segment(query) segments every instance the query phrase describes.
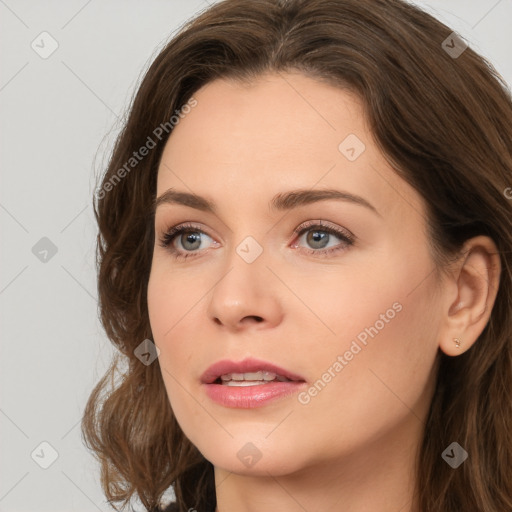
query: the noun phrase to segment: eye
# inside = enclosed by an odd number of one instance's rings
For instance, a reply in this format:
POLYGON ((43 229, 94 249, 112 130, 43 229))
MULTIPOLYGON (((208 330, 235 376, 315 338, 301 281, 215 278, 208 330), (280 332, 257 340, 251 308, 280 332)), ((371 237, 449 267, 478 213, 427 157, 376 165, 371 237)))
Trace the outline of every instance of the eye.
MULTIPOLYGON (((349 230, 324 224, 320 221, 310 221, 298 227, 294 232, 298 239, 299 243, 292 244, 292 248, 299 248, 309 254, 324 256, 333 252, 345 250, 354 243, 355 237, 349 230), (310 248, 304 248, 304 242, 310 248)), ((176 259, 184 259, 195 256, 209 247, 219 245, 199 227, 193 224, 187 223, 173 227, 166 231, 160 239, 160 246, 167 249, 176 259)))
POLYGON ((177 259, 190 257, 207 248, 203 246, 209 241, 216 243, 211 237, 198 227, 192 224, 184 224, 170 228, 161 238, 160 245, 170 251, 177 259))
MULTIPOLYGON (((322 221, 311 221, 298 227, 295 232, 300 240, 304 239, 304 243, 310 247, 305 251, 310 254, 323 255, 336 251, 344 250, 348 247, 354 244, 355 236, 349 231, 344 228, 339 228, 329 225, 322 224, 322 221), (338 243, 335 242, 338 238, 338 243)), ((291 246, 296 248, 300 246, 296 243, 291 246)))

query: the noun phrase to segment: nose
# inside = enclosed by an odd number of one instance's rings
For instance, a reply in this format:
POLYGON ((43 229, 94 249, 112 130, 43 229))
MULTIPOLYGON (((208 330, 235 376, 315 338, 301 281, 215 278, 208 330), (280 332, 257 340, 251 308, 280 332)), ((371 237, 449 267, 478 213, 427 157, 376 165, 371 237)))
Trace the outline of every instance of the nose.
POLYGON ((283 304, 280 294, 284 291, 279 288, 280 282, 267 267, 262 256, 252 263, 246 262, 236 254, 230 259, 228 269, 214 287, 209 297, 208 312, 209 318, 218 325, 229 331, 239 331, 254 328, 259 330, 277 326, 283 319, 283 304))

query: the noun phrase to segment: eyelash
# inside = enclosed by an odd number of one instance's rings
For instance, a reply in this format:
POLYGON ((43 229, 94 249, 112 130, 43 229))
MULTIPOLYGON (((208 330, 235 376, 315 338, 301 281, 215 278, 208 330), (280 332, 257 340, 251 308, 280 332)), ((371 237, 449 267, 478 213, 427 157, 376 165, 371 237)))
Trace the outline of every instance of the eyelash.
MULTIPOLYGON (((324 257, 332 253, 344 250, 348 247, 353 245, 355 241, 355 237, 350 231, 343 229, 339 229, 322 224, 322 221, 309 221, 294 230, 294 234, 299 238, 308 231, 312 231, 315 227, 317 231, 324 232, 337 237, 343 242, 334 247, 321 250, 307 249, 301 248, 309 254, 313 254, 317 256, 324 257)), ((159 240, 159 245, 168 250, 176 260, 184 260, 188 258, 197 256, 201 251, 189 251, 182 253, 172 245, 175 238, 185 233, 200 233, 210 236, 197 226, 189 223, 185 223, 168 229, 159 240)))

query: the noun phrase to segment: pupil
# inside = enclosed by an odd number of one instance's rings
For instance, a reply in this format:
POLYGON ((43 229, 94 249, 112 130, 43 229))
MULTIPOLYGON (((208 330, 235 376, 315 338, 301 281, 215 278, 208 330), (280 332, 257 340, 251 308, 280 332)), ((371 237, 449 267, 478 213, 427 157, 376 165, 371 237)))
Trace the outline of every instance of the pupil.
POLYGON ((326 246, 328 241, 329 234, 325 232, 319 231, 314 231, 309 233, 307 239, 308 239, 308 243, 312 243, 315 248, 322 248, 326 246))

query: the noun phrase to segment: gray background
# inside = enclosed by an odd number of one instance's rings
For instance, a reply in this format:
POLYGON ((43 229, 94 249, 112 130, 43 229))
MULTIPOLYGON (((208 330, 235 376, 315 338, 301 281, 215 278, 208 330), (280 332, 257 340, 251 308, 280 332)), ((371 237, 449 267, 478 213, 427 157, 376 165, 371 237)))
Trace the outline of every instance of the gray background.
MULTIPOLYGON (((0 85, 1 163, 0 218, 2 238, 0 285, 1 328, 0 379, 0 511, 111 511, 100 489, 98 467, 81 442, 79 422, 87 396, 108 365, 112 350, 98 322, 94 257, 96 229, 91 200, 96 181, 120 126, 120 121, 141 76, 164 42, 189 18, 209 5, 203 0, 33 1, 0 0, 0 85), (45 59, 40 54, 51 49, 51 44, 58 44, 56 51, 45 59)), ((512 36, 509 23, 512 18, 512 0, 430 0, 417 3, 463 36, 474 49, 488 58, 508 83, 512 84, 512 36)))

